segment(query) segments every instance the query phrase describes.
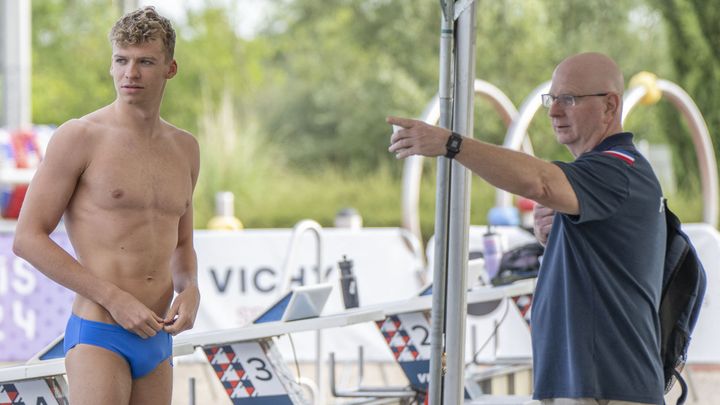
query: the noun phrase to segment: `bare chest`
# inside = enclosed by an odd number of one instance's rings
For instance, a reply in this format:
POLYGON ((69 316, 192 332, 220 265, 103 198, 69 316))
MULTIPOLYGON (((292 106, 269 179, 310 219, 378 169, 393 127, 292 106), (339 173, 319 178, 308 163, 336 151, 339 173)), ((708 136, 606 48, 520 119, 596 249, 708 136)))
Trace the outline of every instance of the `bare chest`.
POLYGON ((135 212, 150 211, 161 215, 182 216, 189 206, 192 193, 191 168, 186 156, 173 143, 145 144, 118 141, 105 143, 97 149, 91 163, 83 174, 78 185, 78 193, 95 206, 107 210, 130 210, 135 212))

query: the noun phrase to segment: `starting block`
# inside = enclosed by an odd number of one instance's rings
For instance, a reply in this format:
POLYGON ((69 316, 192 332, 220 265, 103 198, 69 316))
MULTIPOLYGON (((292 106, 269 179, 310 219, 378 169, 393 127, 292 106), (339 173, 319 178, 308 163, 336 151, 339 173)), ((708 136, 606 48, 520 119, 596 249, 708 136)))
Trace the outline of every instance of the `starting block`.
MULTIPOLYGON (((431 353, 430 330, 430 314, 432 307, 431 286, 423 290, 420 295, 407 300, 380 304, 364 307, 382 311, 386 315, 384 319, 376 321, 376 325, 390 349, 396 362, 401 368, 416 395, 417 403, 424 403, 429 384, 430 374, 429 375, 431 353)), ((496 287, 488 286, 479 287, 467 292, 467 302, 469 306, 493 303, 499 300, 513 300, 518 297, 531 295, 535 287, 535 280, 524 280, 509 285, 496 287)), ((518 396, 485 395, 471 379, 466 378, 465 391, 465 404, 537 404, 528 397, 518 396)), ((346 396, 357 396, 364 391, 361 389, 356 392, 346 391, 346 396)))
POLYGON ((39 379, 22 381, 11 383, 0 383, 0 404, 16 405, 37 404, 47 404, 70 405, 66 396, 67 388, 63 376, 55 376, 39 379))
POLYGON ((59 336, 39 353, 23 365, 5 368, 0 368, 0 404, 18 405, 23 404, 69 405, 67 394, 68 390, 64 376, 65 370, 63 350, 63 336, 59 336))
MULTIPOLYGON (((351 325, 356 323, 377 321, 384 318, 382 311, 359 308, 340 313, 288 322, 278 321, 255 324, 245 327, 182 335, 174 339, 173 356, 192 354, 196 349, 201 348, 234 405, 260 405, 271 404, 310 405, 309 401, 303 397, 301 390, 275 346, 274 338, 285 334, 351 325)), ((68 391, 64 376, 65 368, 62 348, 64 336, 60 336, 32 359, 24 364, 0 369, 0 404, 27 404, 68 405, 68 391)))
POLYGON ((173 356, 192 354, 196 348, 201 348, 234 405, 292 404, 311 404, 303 397, 298 383, 287 368, 286 363, 275 346, 274 337, 291 333, 346 326, 357 323, 377 321, 384 318, 384 314, 378 310, 354 309, 336 314, 288 322, 279 321, 255 324, 239 328, 199 333, 189 334, 176 338, 173 349, 173 356))

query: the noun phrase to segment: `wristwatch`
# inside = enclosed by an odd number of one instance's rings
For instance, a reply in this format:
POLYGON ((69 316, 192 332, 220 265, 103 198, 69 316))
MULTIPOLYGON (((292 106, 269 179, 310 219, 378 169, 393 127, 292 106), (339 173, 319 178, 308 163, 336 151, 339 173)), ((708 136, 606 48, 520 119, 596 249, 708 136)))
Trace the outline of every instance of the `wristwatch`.
POLYGON ((446 144, 446 152, 445 157, 451 159, 455 157, 460 151, 460 149, 463 139, 461 135, 455 132, 452 132, 446 144))

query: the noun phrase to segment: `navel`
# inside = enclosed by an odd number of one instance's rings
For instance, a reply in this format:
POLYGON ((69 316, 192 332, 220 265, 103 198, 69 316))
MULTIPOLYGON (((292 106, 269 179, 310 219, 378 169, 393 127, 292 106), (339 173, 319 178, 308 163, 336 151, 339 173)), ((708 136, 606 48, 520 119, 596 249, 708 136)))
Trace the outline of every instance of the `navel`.
POLYGON ((111 196, 116 199, 122 198, 121 197, 124 195, 124 191, 121 189, 115 189, 111 192, 111 196))

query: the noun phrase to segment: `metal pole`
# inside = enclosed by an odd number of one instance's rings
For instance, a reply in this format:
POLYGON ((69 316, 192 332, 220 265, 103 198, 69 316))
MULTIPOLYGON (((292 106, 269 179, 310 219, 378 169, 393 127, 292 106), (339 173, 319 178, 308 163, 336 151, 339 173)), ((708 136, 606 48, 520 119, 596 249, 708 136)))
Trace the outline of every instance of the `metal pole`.
POLYGON ((8 11, 7 1, 3 0, 0 0, 0 79, 0 103, 1 107, 0 112, 0 128, 7 127, 7 121, 7 74, 6 63, 7 57, 6 53, 7 43, 9 40, 7 33, 7 22, 6 22, 8 11))
POLYGON ((23 128, 29 128, 31 121, 30 81, 31 77, 31 48, 30 31, 31 19, 30 10, 31 0, 20 1, 2 0, 0 4, 1 34, 2 47, 3 97, 3 125, 11 131, 23 128))
MULTIPOLYGON (((674 83, 663 79, 658 79, 655 84, 665 98, 673 104, 685 119, 689 129, 695 149, 700 175, 703 200, 703 221, 714 227, 718 227, 718 171, 711 137, 702 114, 693 100, 681 87, 674 83)), ((635 86, 625 93, 623 105, 623 123, 629 114, 640 101, 647 91, 646 87, 635 86)))
MULTIPOLYGON (((442 405, 443 391, 443 368, 445 328, 447 264, 447 253, 449 214, 450 171, 450 160, 440 157, 437 162, 436 218, 435 219, 435 241, 433 271, 433 298, 431 314, 431 346, 430 375, 428 395, 428 404, 433 405, 442 405)), ((441 0, 442 17, 440 47, 440 75, 439 82, 440 126, 451 129, 452 119, 452 84, 453 58, 454 24, 454 0, 441 0)))
POLYGON ((195 405, 196 403, 196 391, 195 382, 196 382, 194 377, 190 377, 188 381, 189 385, 189 405, 195 405))
MULTIPOLYGON (((451 186, 449 210, 448 253, 448 269, 446 303, 446 364, 447 369, 444 386, 444 404, 462 404, 464 397, 464 365, 467 301, 466 297, 467 283, 468 243, 470 207, 470 184, 471 176, 469 170, 454 160, 451 169, 451 186)), ((457 24, 455 48, 456 52, 455 95, 453 127, 454 131, 472 137, 473 129, 475 63, 475 20, 476 1, 460 13, 457 24)))
MULTIPOLYGON (((402 226, 416 236, 418 240, 422 240, 418 210, 419 204, 420 186, 424 157, 420 155, 415 155, 405 159, 403 168, 402 189, 402 226)), ((511 101, 499 88, 488 82, 476 78, 474 85, 475 95, 483 97, 490 102, 505 124, 509 127, 514 123, 515 118, 519 117, 518 111, 511 101)), ((432 124, 438 124, 440 115, 438 96, 435 96, 426 106, 420 117, 423 121, 432 124)), ((530 155, 534 155, 532 144, 526 133, 519 141, 517 148, 530 155)))

